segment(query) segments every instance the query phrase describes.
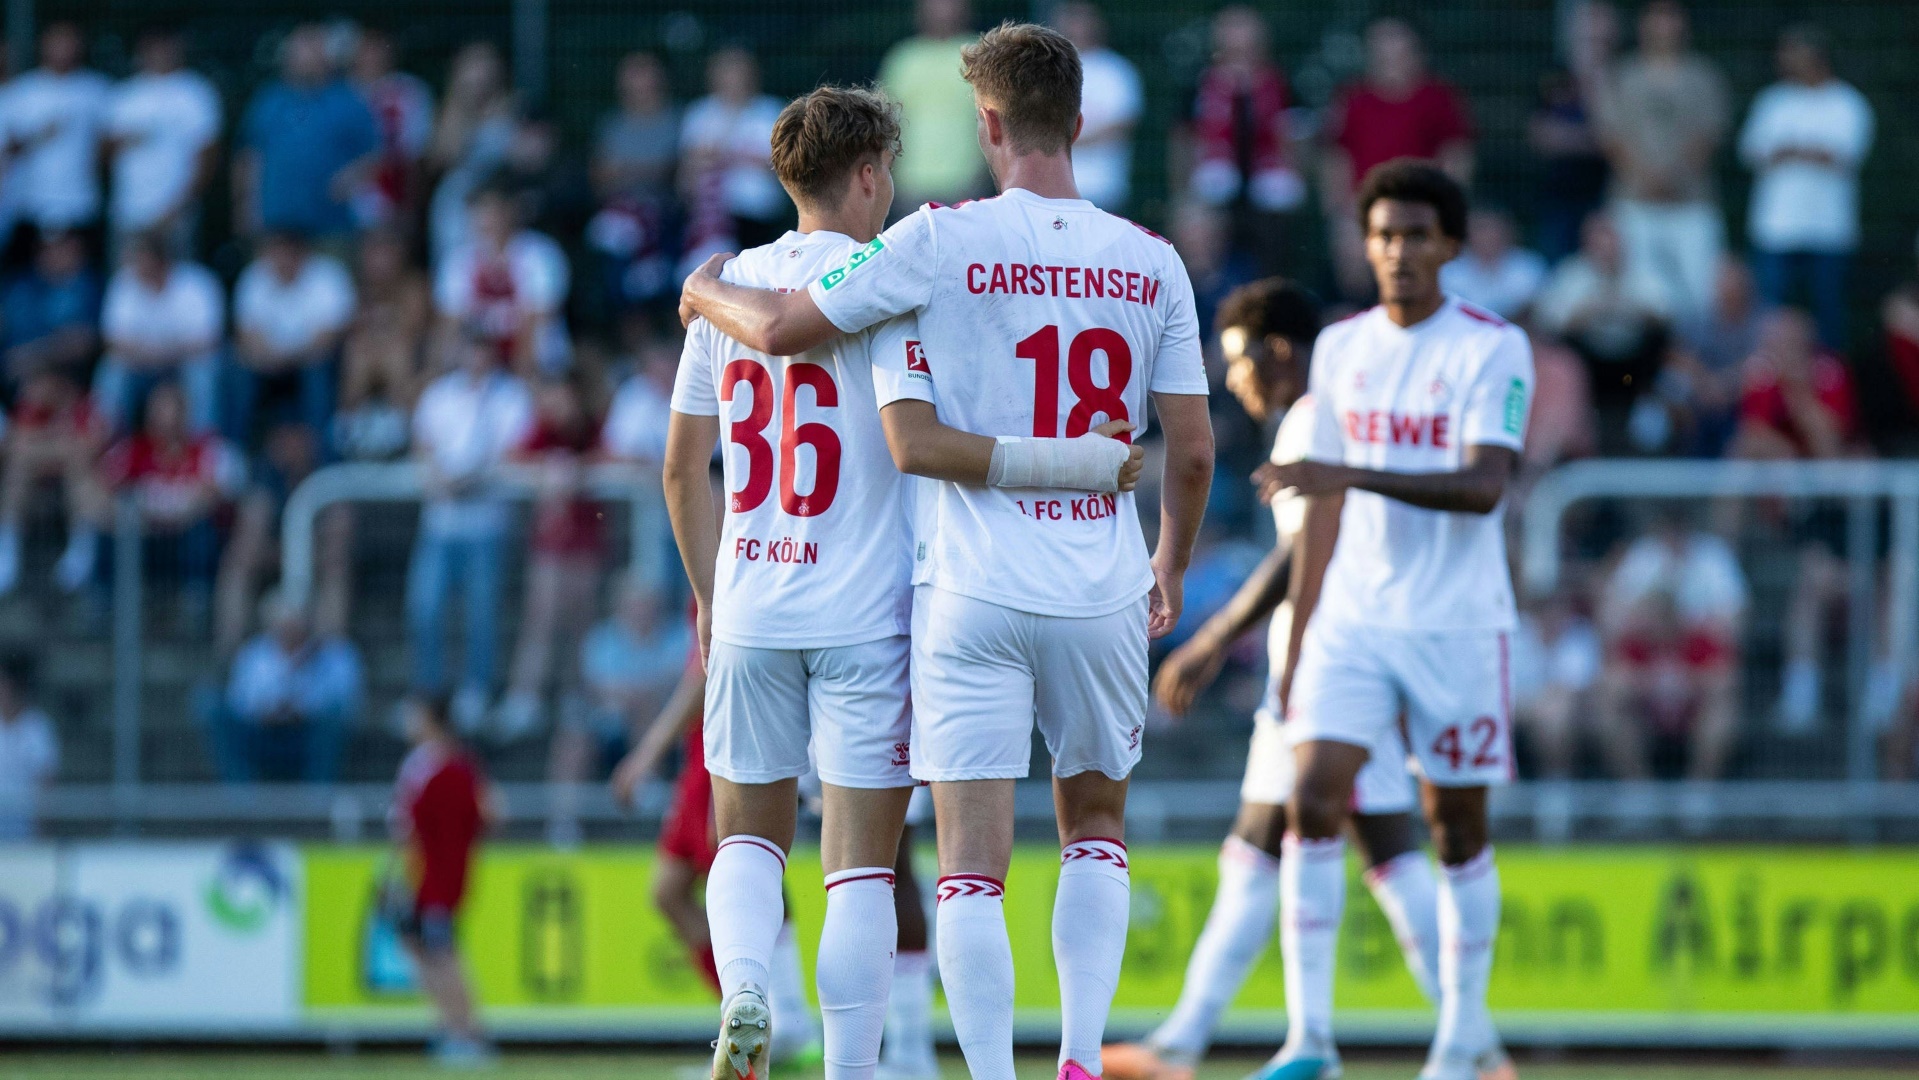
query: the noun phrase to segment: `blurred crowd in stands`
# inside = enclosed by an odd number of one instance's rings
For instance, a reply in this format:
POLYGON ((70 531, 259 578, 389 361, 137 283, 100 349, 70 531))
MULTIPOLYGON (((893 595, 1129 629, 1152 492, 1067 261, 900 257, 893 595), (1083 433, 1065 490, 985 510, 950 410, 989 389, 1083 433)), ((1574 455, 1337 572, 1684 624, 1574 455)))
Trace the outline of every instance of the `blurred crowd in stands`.
MULTIPOLYGON (((438 86, 412 75, 394 37, 375 28, 298 24, 277 40, 278 74, 230 103, 189 62, 191 41, 161 24, 144 31, 119 79, 90 68, 82 29, 56 21, 40 32, 37 63, 1 88, 0 363, 7 409, 0 469, 0 595, 34 587, 106 605, 116 505, 141 517, 149 580, 177 584, 180 622, 211 640, 227 686, 200 708, 223 777, 332 779, 347 732, 366 719, 367 679, 353 639, 355 512, 338 506, 321 515, 313 594, 298 603, 276 590, 281 509, 301 480, 330 462, 417 460, 429 478, 405 584, 412 690, 449 696, 460 728, 504 742, 552 730, 553 775, 579 779, 669 692, 688 652, 682 592, 614 574, 606 514, 580 488, 586 464, 658 462, 678 352, 677 283, 708 254, 774 240, 795 217, 770 168, 769 132, 784 100, 763 90, 753 52, 725 45, 706 57, 704 93, 680 97, 664 58, 638 51, 618 61, 609 109, 586 146, 516 93, 499 44, 477 40, 457 50, 438 86), (531 467, 540 493, 524 515, 489 482, 507 465, 531 467), (509 559, 525 566, 512 657, 498 662, 509 559), (449 625, 464 643, 456 663, 444 654, 449 625), (232 266, 211 270, 215 233, 232 266)), ((1523 213, 1484 201, 1445 286, 1532 332, 1540 381, 1524 478, 1584 455, 1833 460, 1875 453, 1853 356, 1884 355, 1906 408, 1919 407, 1919 284, 1900 285, 1868 327, 1846 282, 1859 237, 1859 170, 1873 148, 1874 112, 1811 23, 1779 33, 1775 81, 1740 101, 1715 59, 1692 48, 1683 4, 1573 4, 1525 129, 1537 190, 1523 213), (1751 183, 1746 221, 1728 222, 1717 183, 1730 156, 1751 183)), ((1843 512, 1764 504, 1583 523, 1576 538, 1585 573, 1560 595, 1532 598, 1517 663, 1532 775, 1725 776, 1754 713, 1796 739, 1827 732, 1833 615, 1845 597, 1843 512), (1779 684, 1752 710, 1741 682, 1752 590, 1738 553, 1745 538, 1768 533, 1795 557, 1779 684)), ((1135 177, 1166 169, 1165 229, 1190 267, 1204 324, 1227 291, 1267 273, 1303 277, 1341 314, 1371 302, 1352 194, 1368 168, 1398 156, 1429 157, 1470 185, 1480 121, 1410 22, 1381 17, 1363 28, 1363 64, 1323 109, 1300 105, 1262 15, 1235 5, 1212 17, 1209 60, 1177 108, 1164 163, 1135 159, 1131 139, 1147 108, 1136 61, 1113 50, 1096 4, 1067 0, 1050 9, 1085 61, 1084 127, 1074 158, 1084 196, 1129 214, 1135 177)), ((958 52, 981 29, 965 0, 918 0, 915 33, 889 48, 873 78, 902 106, 897 212, 990 194, 958 52)), ((1208 536, 1189 585, 1188 627, 1227 597, 1271 533, 1245 479, 1271 444, 1221 393, 1215 415, 1221 458, 1208 536)), ((29 705, 31 673, 9 668, 0 679, 0 807, 53 768, 53 739, 29 705)), ((1889 773, 1910 769, 1909 703, 1881 654, 1869 711, 1893 732, 1889 773)), ((1250 646, 1221 698, 1243 705, 1262 651, 1250 646)))

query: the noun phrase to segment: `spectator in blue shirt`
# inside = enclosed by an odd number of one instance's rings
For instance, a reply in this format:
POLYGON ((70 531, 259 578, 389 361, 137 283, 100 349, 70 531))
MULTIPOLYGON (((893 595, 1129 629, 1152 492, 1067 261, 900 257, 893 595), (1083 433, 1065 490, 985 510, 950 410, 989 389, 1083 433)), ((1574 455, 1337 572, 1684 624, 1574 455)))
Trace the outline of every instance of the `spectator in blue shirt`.
POLYGON ((352 724, 360 713, 364 682, 360 655, 348 639, 316 635, 305 610, 276 592, 261 603, 263 630, 243 646, 235 658, 226 693, 209 718, 213 745, 223 779, 233 783, 266 779, 330 782, 337 776, 340 757, 352 724))
POLYGON ((323 241, 342 237, 355 227, 351 198, 378 163, 381 143, 378 125, 360 95, 335 72, 327 51, 325 30, 317 25, 304 25, 291 32, 282 45, 282 78, 261 89, 251 101, 240 126, 233 181, 236 232, 249 237, 263 230, 294 230, 323 241))
POLYGON ((32 268, 6 289, 0 313, 3 322, 6 375, 16 381, 44 368, 58 368, 78 374, 84 370, 98 348, 101 289, 99 278, 88 265, 84 240, 74 232, 49 232, 44 235, 32 268))

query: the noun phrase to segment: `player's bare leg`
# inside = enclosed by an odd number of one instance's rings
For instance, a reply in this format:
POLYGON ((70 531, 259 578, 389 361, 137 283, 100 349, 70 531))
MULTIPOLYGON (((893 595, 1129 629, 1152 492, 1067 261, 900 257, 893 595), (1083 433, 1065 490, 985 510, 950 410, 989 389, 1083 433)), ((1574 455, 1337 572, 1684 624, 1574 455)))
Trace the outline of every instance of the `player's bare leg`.
POLYGON ((1500 1044, 1485 1001, 1500 913, 1499 879, 1489 840, 1486 786, 1444 787, 1425 782, 1422 786, 1422 800, 1443 871, 1439 894, 1440 959, 1439 964, 1440 1008, 1436 1037, 1420 1075, 1427 1080, 1470 1080, 1477 1075, 1509 1075, 1511 1067, 1500 1044))
POLYGON ((713 776, 714 813, 720 842, 707 880, 706 909, 722 994, 721 1032, 715 1047, 714 1080, 741 1080, 766 1077, 774 1017, 767 1001, 774 952, 784 916, 782 886, 786 855, 794 838, 798 806, 797 785, 793 779, 764 784, 739 784, 713 776))
POLYGON ((1104 1031, 1121 970, 1130 905, 1130 877, 1124 837, 1124 815, 1128 781, 1090 770, 1053 781, 1055 808, 1061 845, 1061 867, 1052 922, 1052 938, 1061 996, 1062 1040, 1059 1061, 1061 1078, 1100 1074, 1104 1031))
POLYGON ((1003 910, 1004 883, 1013 845, 1015 782, 1009 778, 932 783, 937 828, 940 876, 937 888, 937 949, 941 979, 955 1032, 973 1080, 1014 1080, 1012 1045, 1014 970, 1003 910))
POLYGON ((894 969, 877 1076, 885 1080, 938 1080, 939 1069, 932 1031, 932 967, 929 947, 930 939, 925 900, 914 865, 915 826, 909 823, 902 831, 895 862, 895 902, 897 933, 894 969))
POLYGON ((1281 939, 1289 1025, 1286 1042, 1274 1059, 1256 1074, 1266 1080, 1330 1080, 1342 1071, 1332 1033, 1332 1003, 1337 931, 1343 914, 1345 879, 1343 831, 1348 820, 1354 782, 1369 756, 1368 747, 1317 739, 1295 747, 1298 776, 1280 870, 1281 939))
POLYGON ((828 897, 816 970, 816 984, 822 1016, 827 1080, 870 1080, 878 1063, 892 979, 898 932, 894 868, 912 788, 862 789, 823 784, 821 855, 828 897))

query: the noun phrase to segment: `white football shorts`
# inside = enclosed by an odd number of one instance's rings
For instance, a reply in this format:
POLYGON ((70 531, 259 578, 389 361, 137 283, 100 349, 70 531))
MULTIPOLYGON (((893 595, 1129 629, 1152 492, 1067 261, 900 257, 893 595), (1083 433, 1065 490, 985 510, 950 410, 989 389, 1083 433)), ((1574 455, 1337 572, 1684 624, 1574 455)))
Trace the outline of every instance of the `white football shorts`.
POLYGON ((854 645, 821 649, 764 649, 713 641, 709 654, 703 732, 707 768, 712 774, 739 784, 759 784, 803 776, 814 763, 823 782, 850 788, 893 788, 910 786, 909 639, 897 636, 854 645))
POLYGON ((1510 632, 1502 630, 1412 631, 1313 619, 1304 636, 1284 731, 1292 744, 1325 739, 1380 749, 1404 716, 1406 741, 1423 777, 1436 785, 1469 787, 1503 784, 1513 778, 1511 703, 1510 632))
POLYGON ((1035 615, 922 584, 916 589, 912 632, 913 777, 932 782, 1027 777, 1030 768, 1031 733, 1036 724, 1053 759, 1053 776, 1064 777, 1095 769, 1115 780, 1126 777, 1139 760, 1147 698, 1147 597, 1107 615, 1082 618, 1035 615))
MULTIPOLYGON (((1278 806, 1289 802, 1297 781, 1294 745, 1284 725, 1266 708, 1256 712, 1240 796, 1242 802, 1278 806)), ((1396 725, 1362 768, 1354 786, 1353 811, 1363 814, 1390 814, 1410 812, 1417 806, 1417 787, 1409 771, 1407 749, 1396 725)))

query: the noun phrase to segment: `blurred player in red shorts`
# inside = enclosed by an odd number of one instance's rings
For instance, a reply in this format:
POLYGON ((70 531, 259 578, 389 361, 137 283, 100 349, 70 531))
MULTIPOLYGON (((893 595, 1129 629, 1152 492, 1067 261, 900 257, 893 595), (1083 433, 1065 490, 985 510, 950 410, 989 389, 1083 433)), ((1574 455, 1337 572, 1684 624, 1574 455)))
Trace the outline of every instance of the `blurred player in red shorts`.
POLYGON ((455 920, 466 893, 474 852, 489 821, 487 780, 451 728, 444 700, 414 697, 405 706, 406 735, 413 748, 401 765, 395 788, 392 823, 396 840, 404 846, 406 877, 411 889, 411 904, 400 920, 401 935, 417 964, 420 981, 438 1011, 443 1032, 432 1048, 435 1060, 448 1065, 488 1064, 496 1054, 482 1035, 473 1014, 472 994, 456 941, 455 920))

